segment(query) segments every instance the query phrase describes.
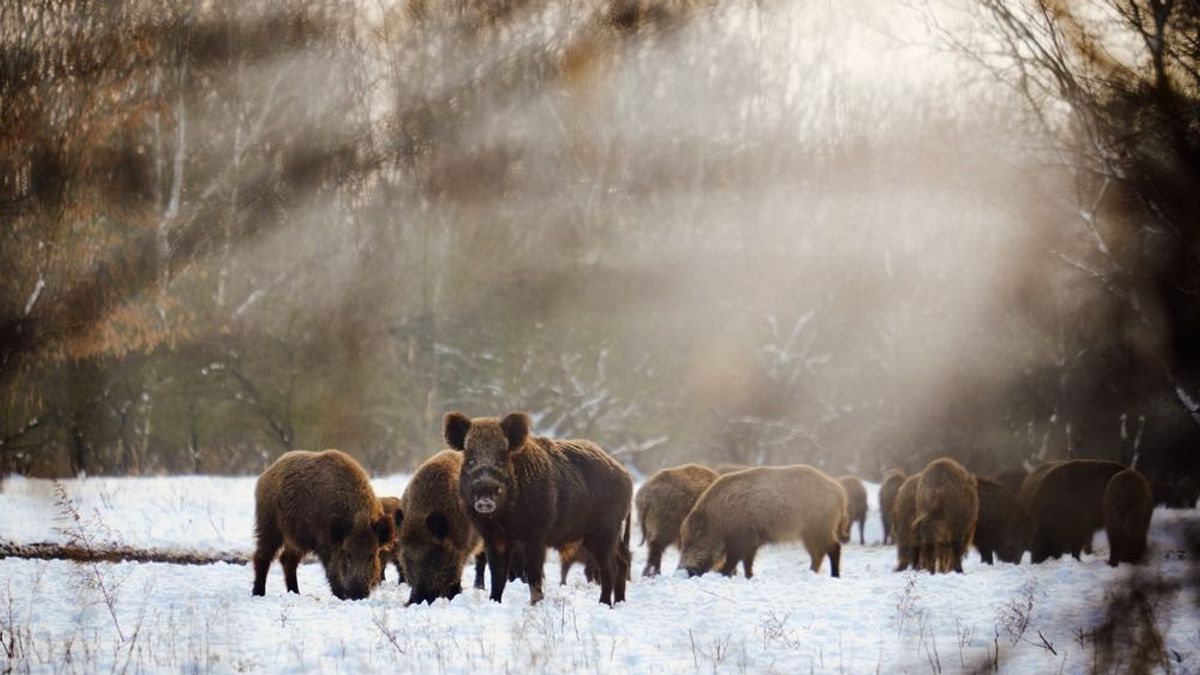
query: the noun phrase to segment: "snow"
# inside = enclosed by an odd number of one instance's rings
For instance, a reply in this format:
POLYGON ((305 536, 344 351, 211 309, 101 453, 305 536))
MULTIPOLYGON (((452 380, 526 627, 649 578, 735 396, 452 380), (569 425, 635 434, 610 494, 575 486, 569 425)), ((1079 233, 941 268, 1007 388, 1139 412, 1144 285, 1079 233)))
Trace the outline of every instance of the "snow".
MULTIPOLYGON (((1096 660, 1088 633, 1103 622, 1108 594, 1122 588, 1133 567, 1110 568, 1104 563, 1108 545, 1099 533, 1094 555, 1037 565, 982 565, 973 551, 961 576, 894 573, 893 547, 857 544, 857 528, 852 542, 843 547, 841 579, 810 573, 808 555, 797 545, 767 547, 759 554, 755 577, 679 579, 670 574, 678 557, 673 548, 664 558, 665 576, 650 580, 640 578, 646 550, 636 546, 628 602, 612 610, 598 604, 598 587, 588 585, 577 565, 566 587, 557 586, 557 560, 548 556, 546 601, 530 608, 527 586, 510 583, 502 605, 470 587, 471 569, 464 570, 464 593, 452 601, 405 608, 408 590, 390 578, 366 600, 346 603, 332 598, 318 563, 300 566, 298 596, 284 593, 281 569, 273 565, 265 598, 250 597, 251 568, 223 563, 199 566, 135 563, 84 565, 59 561, 0 559, 0 670, 19 672, 171 671, 362 672, 580 671, 597 672, 749 671, 756 672, 924 672, 990 668, 992 652, 998 645, 1002 670, 1018 672, 1090 672, 1096 660)), ((86 520, 102 523, 107 537, 128 546, 242 552, 252 549, 253 478, 178 477, 174 478, 93 478, 62 482, 86 520)), ((0 490, 0 539, 18 542, 61 541, 53 482, 9 477, 0 490)), ((1200 620, 1193 589, 1155 607, 1176 672, 1200 672, 1200 620)), ((1169 578, 1186 575, 1189 563, 1178 554, 1178 527, 1199 517, 1197 511, 1158 511, 1152 524, 1153 575, 1169 578)), ((876 486, 870 485, 867 541, 880 540, 876 486)), ((376 479, 379 494, 401 494, 406 476, 376 479)))

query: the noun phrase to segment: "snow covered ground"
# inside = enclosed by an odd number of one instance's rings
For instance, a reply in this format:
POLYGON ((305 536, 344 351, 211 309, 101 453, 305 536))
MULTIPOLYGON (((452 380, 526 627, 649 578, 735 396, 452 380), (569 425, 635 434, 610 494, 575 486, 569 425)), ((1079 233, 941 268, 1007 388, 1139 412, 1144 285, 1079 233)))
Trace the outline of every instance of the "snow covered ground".
MULTIPOLYGON (((506 672, 513 671, 656 672, 679 671, 772 672, 919 672, 991 669, 997 647, 1002 672, 1090 672, 1097 658, 1090 632, 1104 622, 1108 595, 1125 588, 1132 568, 1110 569, 1104 563, 1108 545, 1098 533, 1093 556, 1035 566, 982 565, 973 551, 962 575, 893 574, 894 549, 881 546, 874 485, 869 487, 871 503, 866 546, 844 545, 841 580, 808 572, 808 556, 798 545, 769 547, 759 554, 755 578, 640 579, 646 550, 636 547, 628 602, 612 610, 597 603, 598 587, 587 585, 578 566, 566 587, 548 584, 559 576, 551 553, 546 601, 531 609, 525 585, 512 583, 499 606, 471 587, 452 602, 405 608, 408 589, 390 580, 365 601, 345 602, 332 598, 318 564, 300 567, 300 596, 285 594, 279 566, 272 567, 266 598, 252 598, 250 567, 226 564, 187 566, 130 563, 85 565, 59 561, 0 559, 0 672, 243 672, 506 672)), ((252 547, 253 478, 89 479, 62 483, 90 531, 101 539, 139 547, 248 552, 252 547)), ((53 482, 9 477, 0 490, 0 540, 20 542, 65 541, 53 482)), ((1174 672, 1200 672, 1200 612, 1192 589, 1154 607, 1174 672)), ((1157 511, 1154 516, 1152 577, 1177 578, 1188 572, 1177 530, 1200 513, 1157 511)), ((400 494, 404 475, 375 480, 379 494, 400 494)), ((664 558, 664 568, 674 569, 677 551, 664 558)))

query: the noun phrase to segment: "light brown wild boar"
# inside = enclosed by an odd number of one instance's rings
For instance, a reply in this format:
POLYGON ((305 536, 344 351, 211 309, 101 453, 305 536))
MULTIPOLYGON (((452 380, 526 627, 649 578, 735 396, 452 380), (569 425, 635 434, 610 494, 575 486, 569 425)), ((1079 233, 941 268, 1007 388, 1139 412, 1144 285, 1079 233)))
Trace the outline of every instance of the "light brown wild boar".
MULTIPOLYGON (((405 580, 403 570, 401 566, 398 542, 395 541, 380 547, 380 581, 386 581, 386 568, 389 563, 395 566, 398 576, 398 583, 402 584, 405 580)), ((396 527, 400 525, 398 514, 400 507, 400 498, 392 496, 379 497, 380 503, 386 515, 393 520, 396 527)))
POLYGON ((905 479, 899 488, 893 505, 891 522, 892 530, 892 538, 897 548, 897 572, 911 568, 918 569, 920 561, 920 552, 916 535, 913 525, 916 515, 916 493, 920 477, 920 473, 905 479))
MULTIPOLYGON (((865 544, 864 530, 867 513, 867 496, 865 488, 861 480, 851 475, 845 475, 836 479, 846 492, 848 519, 851 524, 858 522, 860 534, 860 545, 865 544)), ((847 535, 843 542, 849 541, 849 530, 847 535)))
POLYGON ((452 599, 462 591, 461 580, 465 564, 472 555, 476 555, 475 588, 483 588, 483 558, 477 555, 482 552, 482 540, 469 521, 459 495, 459 479, 464 457, 459 451, 447 449, 439 452, 421 464, 410 479, 401 498, 398 546, 406 581, 411 588, 408 604, 431 603, 438 598, 452 599))
POLYGON ((681 529, 681 567, 691 576, 700 575, 717 566, 725 576, 733 575, 740 560, 747 579, 753 576, 753 561, 759 547, 766 544, 801 540, 811 557, 811 569, 818 573, 824 557, 829 556, 832 576, 839 577, 840 549, 839 537, 848 527, 845 492, 838 483, 813 467, 802 465, 781 467, 761 467, 720 476, 702 495, 685 519, 681 529))
POLYGON ((893 469, 886 472, 883 478, 879 492, 880 512, 883 530, 883 544, 889 544, 892 539, 892 518, 897 495, 906 478, 904 472, 898 469, 893 469))
POLYGON ((257 548, 254 557, 255 576, 253 595, 265 595, 266 579, 270 564, 282 546, 280 558, 288 591, 298 593, 297 566, 307 552, 315 552, 322 563, 332 592, 339 599, 364 599, 380 579, 379 549, 395 541, 395 527, 372 490, 365 470, 347 454, 336 450, 317 452, 296 450, 284 454, 259 477, 256 486, 256 524, 257 548))
POLYGON ((979 509, 979 499, 974 476, 957 462, 949 458, 940 458, 929 463, 921 474, 916 493, 916 515, 913 526, 920 548, 920 567, 932 573, 953 571, 962 573, 962 559, 971 544, 979 509))
POLYGON ((643 577, 652 577, 661 573, 661 559, 664 552, 671 545, 679 546, 680 531, 683 521, 701 495, 717 478, 719 474, 708 468, 694 463, 658 471, 636 492, 635 501, 641 527, 643 544, 648 544, 648 559, 643 571, 643 577))
POLYGON ((1115 566, 1122 562, 1138 564, 1143 560, 1147 546, 1147 536, 1155 501, 1150 483, 1141 473, 1131 468, 1115 474, 1109 481, 1105 489, 1103 505, 1105 527, 1110 546, 1109 566, 1115 566))

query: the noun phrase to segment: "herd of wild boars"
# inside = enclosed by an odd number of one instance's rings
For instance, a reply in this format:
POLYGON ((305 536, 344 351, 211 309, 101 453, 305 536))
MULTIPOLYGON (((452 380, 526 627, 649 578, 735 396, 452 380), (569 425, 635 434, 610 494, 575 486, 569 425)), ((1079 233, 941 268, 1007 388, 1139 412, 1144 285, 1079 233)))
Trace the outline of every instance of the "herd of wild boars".
POLYGON ((943 457, 930 463, 919 475, 904 478, 894 496, 888 496, 892 485, 901 480, 897 473, 886 476, 879 498, 897 548, 897 570, 913 568, 934 572, 961 571, 960 561, 968 545, 974 545, 984 563, 1004 562, 1019 564, 1027 550, 1034 564, 1069 553, 1078 560, 1083 552, 1090 552, 1094 532, 1104 528, 1110 544, 1109 566, 1144 561, 1148 531, 1155 500, 1150 483, 1139 471, 1111 461, 1086 459, 1046 461, 1024 475, 1015 494, 1004 482, 1015 483, 1010 473, 993 479, 972 475, 954 461, 943 457))
MULTIPOLYGON (((557 549, 564 583, 572 563, 583 563, 587 580, 600 586, 599 602, 610 605, 624 601, 631 572, 630 534, 633 504, 648 554, 642 577, 660 575, 663 554, 671 545, 680 548, 677 575, 696 576, 713 570, 752 577, 757 550, 765 544, 798 542, 807 550, 811 571, 819 573, 826 558, 833 578, 841 575, 841 550, 856 522, 863 546, 868 492, 857 476, 832 477, 807 465, 763 467, 685 465, 661 470, 647 479, 634 498, 631 474, 597 444, 584 440, 558 440, 532 435, 527 414, 472 418, 456 412, 445 415, 442 435, 448 447, 420 464, 400 497, 375 495, 363 467, 340 450, 287 452, 261 475, 256 486, 254 595, 264 595, 268 569, 278 553, 288 592, 298 592, 297 567, 304 555, 315 552, 338 599, 364 599, 385 577, 389 564, 410 587, 409 605, 458 596, 466 563, 475 562, 474 585, 500 602, 507 582, 518 577, 528 585, 531 605, 541 601, 546 549, 557 549)), ((962 558, 973 545, 984 563, 1019 563, 1028 551, 1032 562, 1089 552, 1095 531, 1104 528, 1110 541, 1109 565, 1144 561, 1149 523, 1158 495, 1138 470, 1104 460, 1046 461, 1027 473, 977 476, 952 459, 940 457, 912 476, 895 469, 883 473, 878 496, 885 541, 896 545, 897 571, 962 572, 962 558)))

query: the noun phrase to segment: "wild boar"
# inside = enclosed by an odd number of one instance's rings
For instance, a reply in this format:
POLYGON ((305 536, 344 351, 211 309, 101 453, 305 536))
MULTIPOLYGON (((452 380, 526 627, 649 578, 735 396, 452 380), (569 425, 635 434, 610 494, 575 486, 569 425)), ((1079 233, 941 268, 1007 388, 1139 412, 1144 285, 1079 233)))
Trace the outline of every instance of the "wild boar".
POLYGON ((1078 561, 1082 552, 1090 548, 1094 532, 1104 526, 1103 513, 1104 493, 1110 479, 1126 467, 1115 462, 1100 460, 1070 460, 1052 463, 1048 468, 1039 467, 1028 477, 1022 487, 1022 495, 1028 499, 1028 510, 1034 521, 1035 533, 1031 550, 1031 562, 1040 563, 1051 557, 1058 558, 1067 551, 1078 561))
POLYGON ((962 573, 961 561, 971 542, 978 516, 979 502, 975 477, 957 462, 949 458, 940 458, 929 463, 922 472, 916 490, 916 516, 912 524, 920 547, 920 567, 932 573, 953 571, 962 573))
POLYGON ((359 464, 348 455, 335 449, 318 452, 296 450, 284 454, 261 475, 256 484, 256 525, 257 547, 254 557, 255 578, 252 595, 263 596, 269 567, 280 547, 287 591, 299 593, 296 572, 301 559, 309 552, 315 552, 323 565, 332 592, 339 599, 364 599, 380 581, 379 548, 389 546, 395 539, 395 524, 385 513, 370 485, 367 474, 359 464))
POLYGON ((703 492, 717 479, 718 474, 712 470, 696 464, 687 465, 661 470, 654 474, 637 492, 635 500, 642 532, 642 544, 648 544, 648 559, 643 571, 643 577, 653 577, 661 572, 661 559, 664 552, 671 545, 679 546, 681 524, 703 492))
POLYGON ((1033 522, 1027 511, 1018 503, 1015 496, 1001 482, 977 476, 976 480, 979 498, 979 513, 976 525, 973 544, 979 552, 981 561, 992 565, 996 556, 1003 562, 1019 564, 1024 553, 1029 548, 1033 534, 1033 522))
POLYGON ((471 418, 454 411, 444 417, 444 435, 449 446, 465 454, 458 488, 469 516, 484 541, 491 578, 491 599, 500 602, 508 579, 509 557, 515 544, 522 547, 525 557, 525 573, 532 605, 544 598, 542 583, 546 546, 560 547, 577 540, 596 565, 601 583, 600 602, 610 605, 625 600, 626 572, 630 558, 627 546, 633 481, 626 469, 594 443, 584 440, 558 441, 530 435, 530 418, 523 413, 511 413, 502 418, 471 418))
POLYGON ((845 492, 838 483, 813 467, 802 465, 781 467, 759 467, 721 476, 708 487, 686 517, 681 528, 681 568, 690 576, 700 575, 715 567, 728 576, 733 574, 739 561, 747 578, 753 577, 753 562, 759 547, 766 544, 800 540, 811 555, 811 570, 818 573, 825 556, 829 557, 832 577, 840 575, 840 536, 848 527, 845 492))
POLYGON ((919 541, 913 527, 916 514, 916 496, 920 473, 905 479, 898 490, 892 509, 892 538, 897 548, 897 566, 894 571, 903 571, 911 568, 920 569, 920 552, 919 541))
MULTIPOLYGON (((861 480, 851 475, 845 475, 836 479, 846 492, 847 500, 848 518, 850 523, 858 522, 860 534, 860 545, 865 544, 864 530, 867 513, 867 496, 865 488, 861 480)), ((842 541, 848 541, 848 537, 842 541)))
POLYGON ((1148 531, 1154 507, 1154 497, 1150 484, 1144 476, 1131 468, 1116 473, 1109 481, 1105 489, 1103 501, 1104 523, 1110 546, 1109 566, 1115 566, 1122 562, 1140 564, 1146 553, 1148 531))
MULTIPOLYGON (((469 557, 482 551, 481 539, 469 520, 460 500, 458 483, 463 461, 462 454, 454 450, 442 450, 422 463, 407 484, 400 504, 399 550, 404 570, 404 576, 411 589, 408 604, 431 602, 438 598, 452 599, 460 593, 463 569, 469 557)), ((481 560, 477 558, 475 584, 477 588, 483 588, 483 572, 481 560)))
MULTIPOLYGON (((402 585, 405 581, 397 542, 380 547, 380 581, 386 581, 386 568, 389 563, 393 564, 397 570, 398 582, 402 585)), ((400 505, 400 499, 393 496, 380 497, 380 503, 386 515, 393 520, 398 532, 400 523, 398 516, 400 505)))
POLYGON ((893 469, 886 472, 881 483, 879 494, 881 520, 884 534, 883 539, 884 544, 891 543, 893 530, 892 519, 897 495, 906 478, 904 472, 898 469, 893 469))

